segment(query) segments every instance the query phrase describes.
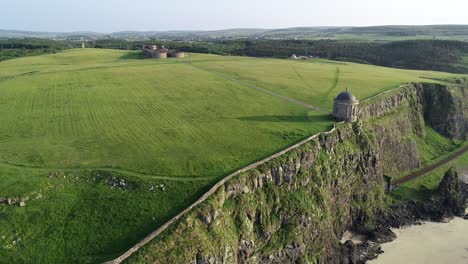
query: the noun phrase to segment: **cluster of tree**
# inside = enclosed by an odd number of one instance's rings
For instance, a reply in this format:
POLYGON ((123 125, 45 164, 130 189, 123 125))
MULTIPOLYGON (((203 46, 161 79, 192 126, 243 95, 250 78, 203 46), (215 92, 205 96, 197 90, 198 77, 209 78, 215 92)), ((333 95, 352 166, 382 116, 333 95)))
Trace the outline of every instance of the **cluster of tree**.
POLYGON ((31 39, 0 39, 0 61, 22 57, 27 56, 39 55, 53 53, 75 46, 71 43, 61 42, 52 40, 42 39, 37 39, 33 38, 31 39))
POLYGON ((234 51, 236 54, 241 55, 261 57, 276 57, 285 58, 293 54, 307 56, 314 56, 333 60, 352 61, 390 67, 411 69, 434 70, 461 73, 468 73, 468 65, 463 65, 459 63, 463 60, 463 56, 468 56, 468 43, 457 41, 433 40, 413 40, 384 43, 329 41, 322 40, 320 41, 246 41, 243 49, 234 51))
POLYGON ((191 41, 190 42, 184 41, 160 41, 156 40, 136 41, 128 41, 116 39, 103 39, 87 43, 89 47, 100 48, 116 49, 133 50, 137 50, 141 49, 143 45, 148 44, 163 45, 171 49, 175 50, 179 50, 187 52, 202 53, 225 55, 235 55, 234 51, 240 49, 244 47, 244 43, 241 41, 215 41, 211 42, 191 41))

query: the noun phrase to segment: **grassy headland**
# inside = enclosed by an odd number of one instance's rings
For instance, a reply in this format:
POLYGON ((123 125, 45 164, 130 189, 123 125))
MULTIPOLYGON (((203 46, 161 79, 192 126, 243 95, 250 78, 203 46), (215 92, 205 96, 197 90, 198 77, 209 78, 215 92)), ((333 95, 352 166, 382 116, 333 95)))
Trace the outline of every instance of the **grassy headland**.
POLYGON ((10 60, 0 63, 0 197, 25 199, 26 207, 0 206, 0 259, 10 262, 26 262, 34 258, 39 263, 61 262, 76 263, 98 262, 112 258, 195 200, 202 192, 227 173, 269 155, 310 135, 330 128, 333 122, 328 116, 335 95, 347 86, 360 100, 408 82, 440 82, 455 75, 437 72, 399 70, 352 63, 339 63, 323 60, 293 61, 193 54, 182 60, 139 60, 137 52, 91 49, 75 49, 55 54, 10 60), (321 111, 314 111, 285 97, 319 107, 321 111))

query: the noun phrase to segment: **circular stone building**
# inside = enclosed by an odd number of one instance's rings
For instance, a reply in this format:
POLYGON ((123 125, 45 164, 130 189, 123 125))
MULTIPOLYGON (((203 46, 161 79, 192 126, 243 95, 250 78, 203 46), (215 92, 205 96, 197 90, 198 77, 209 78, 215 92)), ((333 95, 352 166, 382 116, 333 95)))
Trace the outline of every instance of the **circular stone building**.
POLYGON ((347 90, 341 93, 334 99, 333 116, 339 121, 353 122, 357 120, 358 114, 358 110, 359 100, 354 96, 347 90))

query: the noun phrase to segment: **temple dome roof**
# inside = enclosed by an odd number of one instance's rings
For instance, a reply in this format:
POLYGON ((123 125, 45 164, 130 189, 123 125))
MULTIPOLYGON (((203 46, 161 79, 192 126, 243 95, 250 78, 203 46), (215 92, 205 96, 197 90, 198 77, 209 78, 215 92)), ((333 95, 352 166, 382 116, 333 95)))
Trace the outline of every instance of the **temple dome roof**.
POLYGON ((357 98, 348 91, 348 89, 345 89, 347 90, 343 92, 338 95, 335 99, 335 101, 345 102, 352 103, 358 102, 357 98))

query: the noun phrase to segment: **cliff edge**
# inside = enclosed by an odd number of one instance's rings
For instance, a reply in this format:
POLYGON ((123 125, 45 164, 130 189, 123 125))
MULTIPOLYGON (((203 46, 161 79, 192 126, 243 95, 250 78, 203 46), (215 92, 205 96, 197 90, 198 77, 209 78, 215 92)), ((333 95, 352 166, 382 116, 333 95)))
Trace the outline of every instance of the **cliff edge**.
MULTIPOLYGON (((465 80, 459 80, 450 85, 428 84, 410 84, 401 89, 378 97, 362 105, 359 123, 338 125, 333 133, 322 135, 256 168, 243 173, 226 182, 204 202, 192 210, 159 236, 136 252, 126 262, 131 263, 302 263, 359 263, 349 255, 354 254, 353 245, 342 245, 340 241, 345 230, 363 226, 380 218, 388 211, 384 204, 384 175, 395 175, 421 166, 421 158, 416 139, 425 141, 428 126, 449 138, 467 139, 467 119, 468 86, 465 80)), ((440 194, 450 206, 457 202, 443 190, 454 190, 441 187, 440 194)), ((455 183, 447 181, 446 188, 455 183)))

